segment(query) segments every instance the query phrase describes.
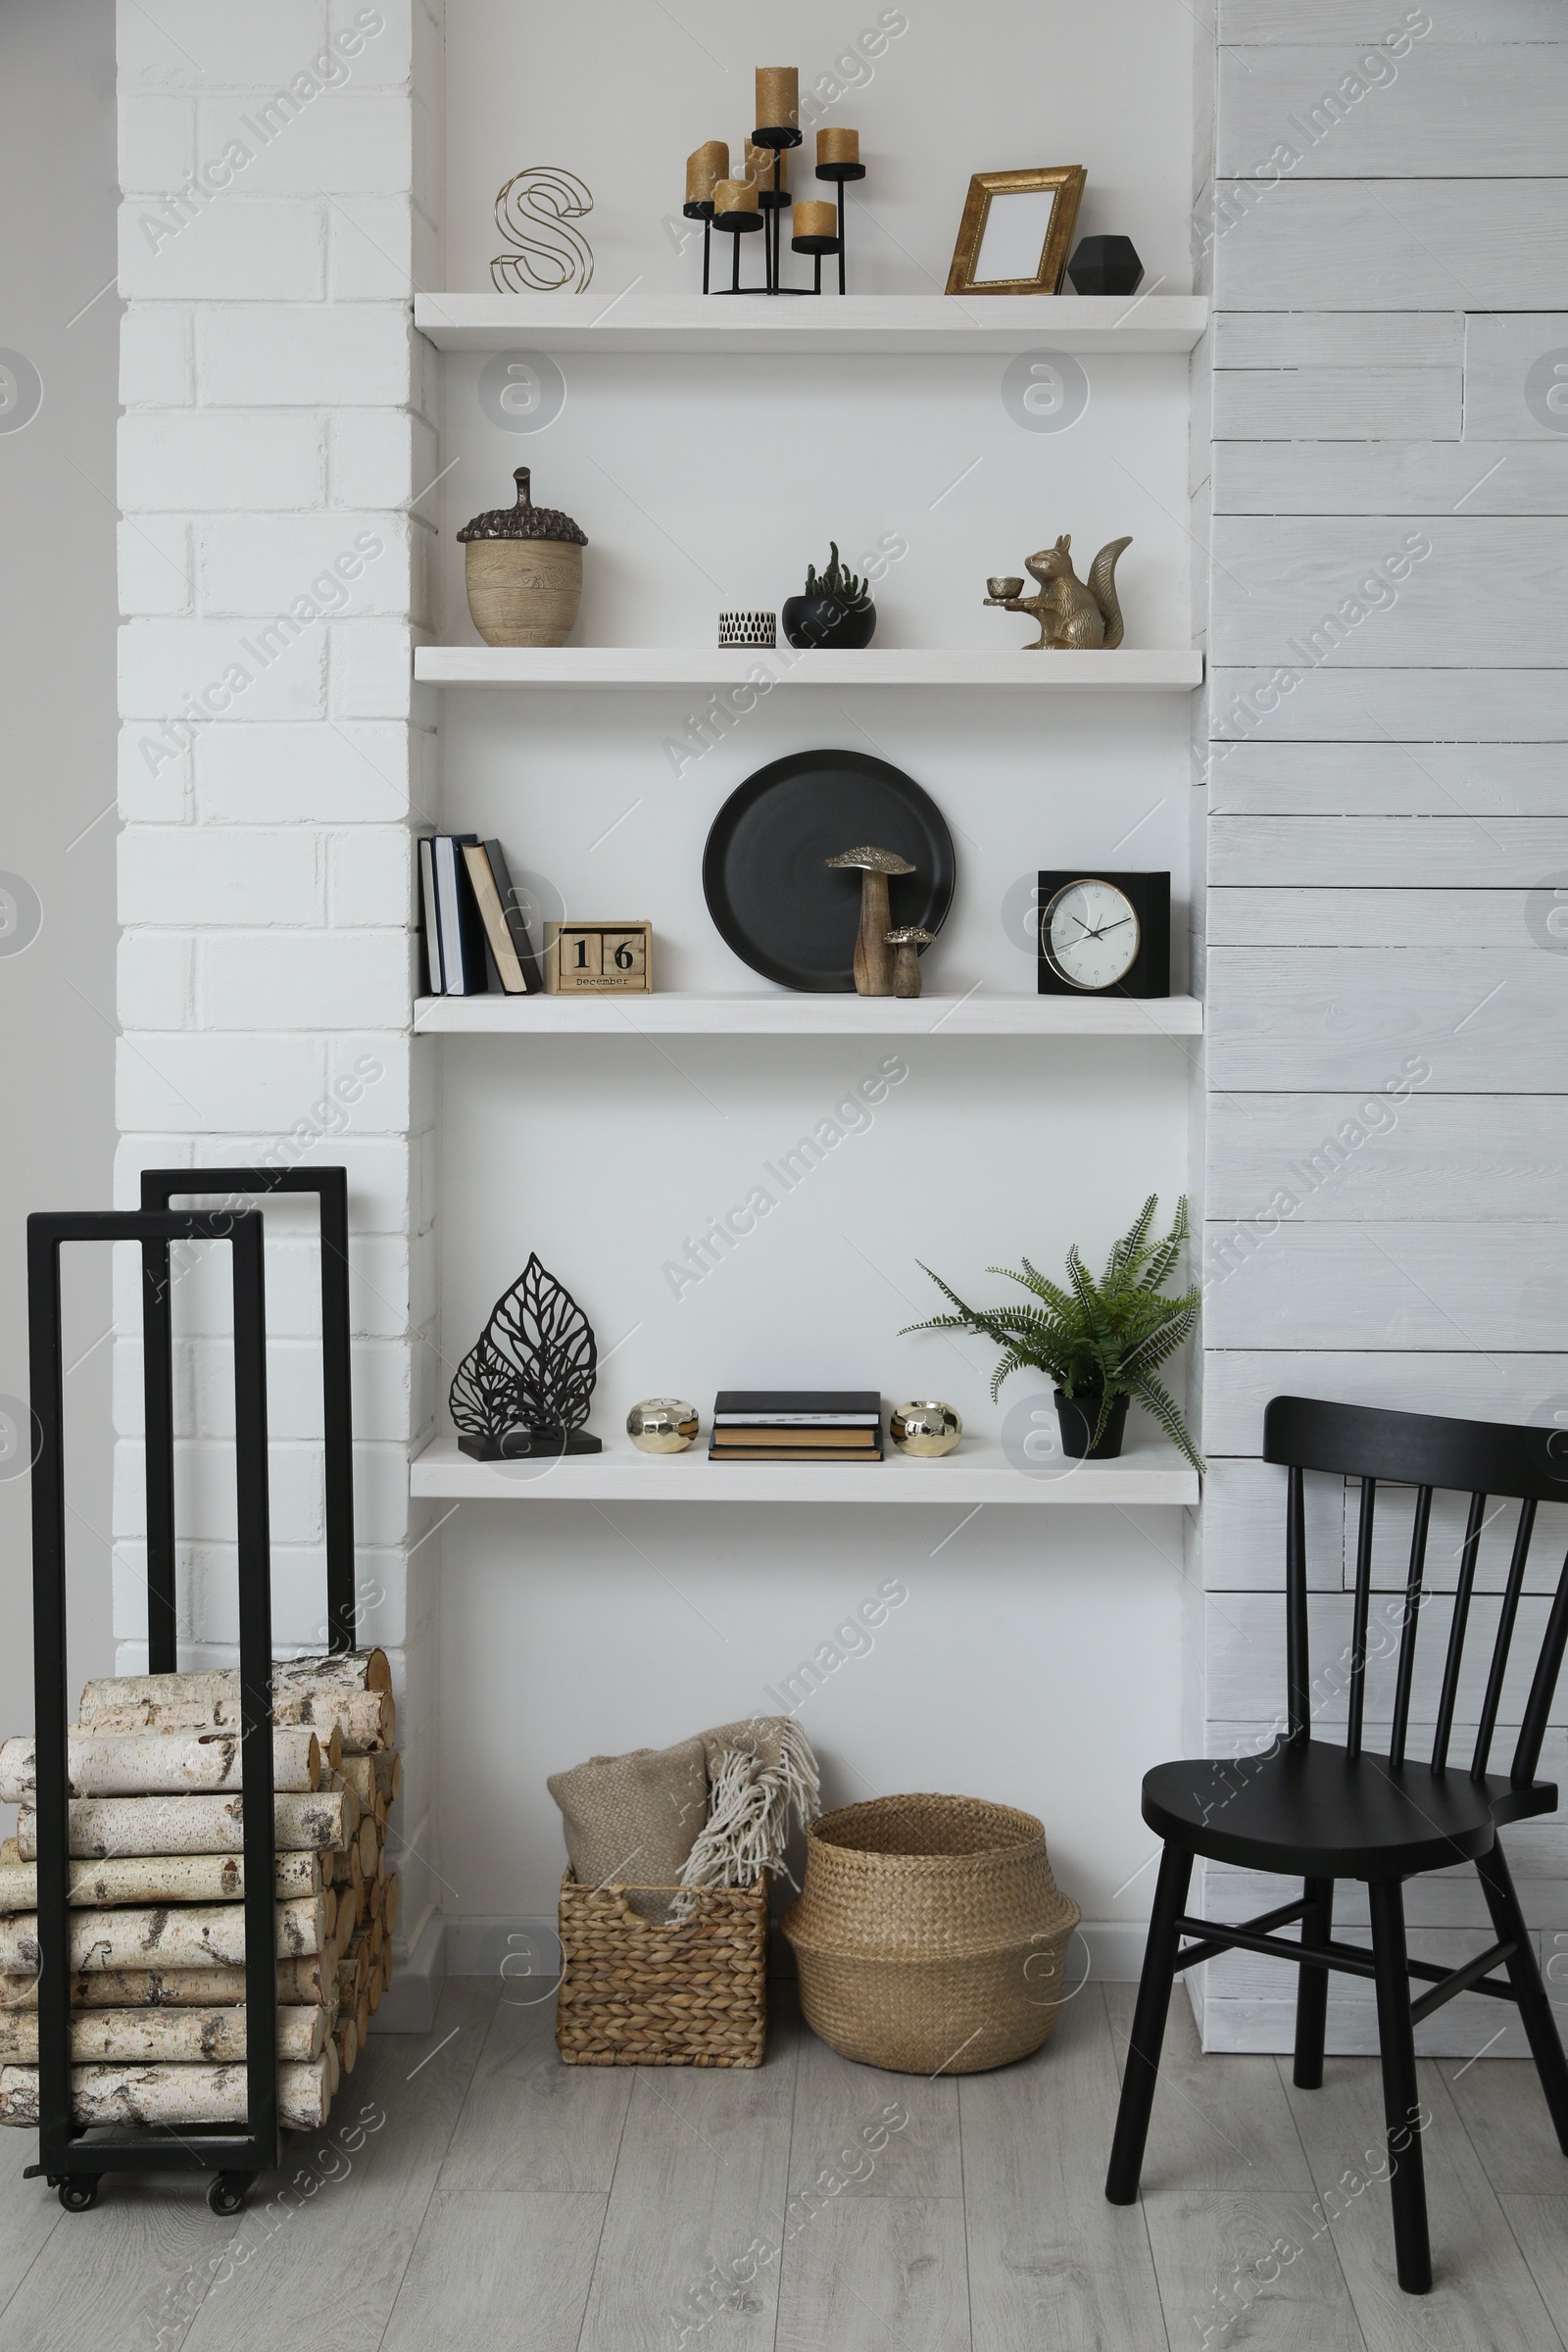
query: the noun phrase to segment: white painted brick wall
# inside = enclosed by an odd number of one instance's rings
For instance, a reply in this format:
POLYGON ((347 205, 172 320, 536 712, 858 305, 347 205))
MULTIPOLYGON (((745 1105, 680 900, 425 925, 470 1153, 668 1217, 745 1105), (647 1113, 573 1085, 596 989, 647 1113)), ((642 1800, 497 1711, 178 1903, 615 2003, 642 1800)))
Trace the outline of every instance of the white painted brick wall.
POLYGON ((172 413, 139 412, 121 419, 118 459, 121 506, 126 511, 169 511, 312 509, 319 505, 323 483, 322 428, 315 416, 263 410, 247 413, 225 413, 187 408, 172 413))
POLYGON ((275 1028, 316 1031, 325 1024, 386 1022, 389 1027, 406 1019, 413 944, 407 931, 361 931, 349 941, 329 935, 308 940, 280 931, 268 936, 206 937, 201 940, 196 1003, 203 1027, 251 1031, 261 1005, 275 1028))
POLYGON ((194 559, 190 526, 183 518, 172 515, 147 514, 123 519, 117 528, 117 557, 121 611, 130 616, 187 614, 192 609, 194 589, 194 559))
POLYGON ((202 521, 196 528, 203 606, 212 612, 300 614, 300 599, 335 614, 408 615, 412 604, 411 522, 407 515, 279 515, 254 514, 202 521))
POLYGON ((120 849, 120 917, 127 925, 163 922, 177 925, 318 924, 324 919, 325 900, 322 848, 312 829, 177 828, 130 827, 122 835, 120 849))
POLYGON ((120 291, 126 299, 191 299, 204 302, 305 303, 320 299, 325 289, 327 206, 323 203, 230 199, 200 210, 174 207, 162 198, 134 197, 122 204, 119 224, 120 291))
POLYGON ((195 325, 202 399, 211 404, 243 406, 405 407, 410 398, 412 329, 406 303, 233 308, 220 300, 197 315, 195 325))
POLYGON ((190 936, 175 932, 133 931, 122 933, 118 956, 118 1003, 121 1021, 126 1029, 173 1030, 187 1028, 193 1015, 195 942, 190 936))
MULTIPOLYGON (((419 1600, 410 1608, 405 1562, 436 1514, 411 1515, 406 1465, 432 1413, 434 1080, 409 1035, 414 971, 412 833, 435 821, 435 704, 411 688, 412 649, 423 626, 428 518, 408 510, 437 474, 435 371, 411 326, 411 282, 440 282, 436 202, 441 33, 422 0, 165 1, 121 9, 122 352, 121 922, 118 1201, 133 1203, 145 1165, 347 1166, 361 1631, 394 1649, 394 1685, 407 1694, 405 1834, 424 1848, 433 1834, 433 1663, 404 1645, 433 1646, 436 1540, 416 1552, 419 1600)), ((318 1257, 312 1207, 274 1196, 267 1206, 274 1631, 285 1648, 323 1640, 318 1257)), ((217 1246, 195 1253, 175 1284, 180 1627, 188 1663, 231 1656, 235 1625, 228 1255, 217 1246)), ((145 1658, 139 1274, 134 1250, 116 1251, 117 1630, 126 1671, 145 1658)), ((404 1932, 416 1936, 433 1896, 423 1861, 406 1871, 404 1932)))
POLYGON ((182 306, 143 306, 126 311, 122 319, 120 355, 120 398, 124 407, 147 405, 177 409, 193 400, 193 341, 190 310, 182 306))
POLYGON ((212 728, 198 740, 194 752, 196 807, 203 821, 238 823, 386 824, 427 809, 432 792, 424 771, 429 738, 403 725, 383 722, 318 726, 239 725, 212 728))

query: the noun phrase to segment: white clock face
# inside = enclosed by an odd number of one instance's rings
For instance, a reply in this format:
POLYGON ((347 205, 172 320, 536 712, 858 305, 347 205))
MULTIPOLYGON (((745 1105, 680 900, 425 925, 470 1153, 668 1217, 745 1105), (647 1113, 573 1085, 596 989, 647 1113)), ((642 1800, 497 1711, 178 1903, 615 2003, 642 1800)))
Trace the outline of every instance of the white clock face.
POLYGON ((1132 905, 1120 890, 1105 881, 1088 879, 1074 882, 1054 894, 1042 915, 1042 934, 1046 955, 1055 972, 1072 986, 1087 991, 1103 990, 1124 979, 1140 953, 1140 927, 1132 905))

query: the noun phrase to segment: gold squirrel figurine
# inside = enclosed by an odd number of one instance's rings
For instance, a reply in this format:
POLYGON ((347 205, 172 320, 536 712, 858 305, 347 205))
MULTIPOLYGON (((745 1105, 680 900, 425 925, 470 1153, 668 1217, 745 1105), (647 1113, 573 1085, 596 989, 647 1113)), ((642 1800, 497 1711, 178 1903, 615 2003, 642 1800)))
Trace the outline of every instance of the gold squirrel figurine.
POLYGON ((1122 643, 1124 627, 1114 577, 1117 560, 1131 543, 1130 536, 1107 543, 1092 562, 1087 585, 1077 578, 1070 556, 1071 534, 1060 535, 1054 545, 1026 559, 1026 569, 1039 585, 1040 593, 1027 599, 1022 596, 1023 579, 1013 576, 989 579, 986 605, 1029 614, 1040 622, 1040 639, 1023 650, 1112 650, 1122 643))

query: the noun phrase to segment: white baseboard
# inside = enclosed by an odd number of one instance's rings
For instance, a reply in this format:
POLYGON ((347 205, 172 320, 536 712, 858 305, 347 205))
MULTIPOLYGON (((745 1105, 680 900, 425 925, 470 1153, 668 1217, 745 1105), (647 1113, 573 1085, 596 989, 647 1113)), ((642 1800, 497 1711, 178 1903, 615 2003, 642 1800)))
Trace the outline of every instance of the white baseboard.
MULTIPOLYGON (((560 1972, 560 1943, 554 1919, 488 1916, 446 1920, 443 1966, 446 1976, 497 1977, 514 1985, 528 1980, 553 1988, 560 1972)), ((1073 1937, 1067 1960, 1068 1983, 1079 1983, 1086 1974, 1102 1982, 1137 1982, 1148 1933, 1146 1924, 1086 1923, 1073 1937)), ((781 1973, 793 1973, 788 1944, 775 1936, 771 1965, 781 1973)))
POLYGON ((445 1929, 438 1915, 429 1918, 405 1956, 395 1954, 392 1980, 370 2024, 371 2034, 428 2034, 433 2027, 435 2010, 446 1970, 444 1963, 445 1929))
MULTIPOLYGON (((560 1947, 555 1919, 513 1915, 450 1918, 432 1915, 407 1956, 398 1961, 388 1992, 371 2024, 372 2033, 424 2034, 431 2031, 442 1983, 447 1976, 495 1979, 512 2004, 529 2005, 553 2002, 560 1973, 560 1947)), ((1294 2044, 1294 2003, 1286 2000, 1200 1998, 1200 1986, 1188 1980, 1205 2049, 1211 2052, 1289 2052, 1294 2044)), ((1489 2057, 1525 2057, 1529 2052, 1515 2013, 1466 1995, 1417 2031, 1417 2047, 1423 2057, 1467 2059, 1484 2052, 1489 2057)), ((1086 1923, 1072 1939, 1067 1962, 1068 1982, 1137 1983, 1148 1931, 1142 1923, 1086 1923)), ((1377 2050, 1375 2007, 1356 1984, 1348 1999, 1337 1985, 1326 2041, 1330 2056, 1372 2056, 1377 2050)), ((771 1965, 780 1977, 794 1974, 789 1946, 775 1935, 771 1965)))

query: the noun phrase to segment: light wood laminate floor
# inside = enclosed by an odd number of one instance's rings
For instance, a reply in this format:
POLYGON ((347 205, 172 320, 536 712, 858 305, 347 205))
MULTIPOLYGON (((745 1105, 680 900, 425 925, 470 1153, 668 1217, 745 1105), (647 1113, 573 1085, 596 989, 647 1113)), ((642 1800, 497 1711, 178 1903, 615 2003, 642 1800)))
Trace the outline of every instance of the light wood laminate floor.
POLYGON ((1531 2067, 1511 2060, 1424 2062, 1420 2070, 1437 2287, 1427 2299, 1406 2298, 1395 2285, 1387 2187, 1376 2180, 1382 2104, 1372 2063, 1331 2059, 1322 2092, 1295 2092, 1286 2061, 1200 2054, 1185 2001, 1176 2002, 1140 2207, 1108 2207, 1102 2184, 1133 1987, 1088 1984, 1037 2057, 994 2075, 927 2081, 848 2065, 803 2028, 780 1998, 767 2066, 756 2073, 564 2068, 554 2052, 551 2004, 513 2005, 516 1986, 454 1980, 429 2037, 374 2037, 319 2138, 292 2138, 289 2172, 266 2182, 238 2223, 215 2220, 195 2183, 109 2181, 94 2213, 67 2217, 41 2182, 21 2180, 31 2135, 0 2138, 0 2352, 421 2352, 451 2345, 491 2352, 1561 2352, 1568 2337, 1568 2178, 1531 2067))

